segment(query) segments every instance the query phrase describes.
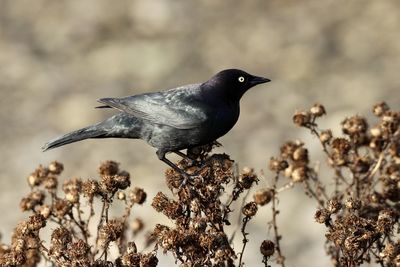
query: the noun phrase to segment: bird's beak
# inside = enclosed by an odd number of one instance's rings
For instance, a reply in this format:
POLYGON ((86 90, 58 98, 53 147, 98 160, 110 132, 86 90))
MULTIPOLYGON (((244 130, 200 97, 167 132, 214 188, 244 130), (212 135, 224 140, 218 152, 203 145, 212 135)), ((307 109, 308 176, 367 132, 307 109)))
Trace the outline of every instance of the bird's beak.
POLYGON ((270 82, 272 80, 263 77, 253 76, 249 82, 251 85, 252 86, 253 86, 264 83, 270 82))

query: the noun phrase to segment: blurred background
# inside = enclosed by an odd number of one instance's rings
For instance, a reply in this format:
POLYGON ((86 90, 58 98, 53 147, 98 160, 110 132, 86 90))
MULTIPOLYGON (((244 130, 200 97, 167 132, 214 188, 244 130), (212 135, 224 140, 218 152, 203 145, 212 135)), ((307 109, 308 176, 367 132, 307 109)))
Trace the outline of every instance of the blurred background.
MULTIPOLYGON (((393 109, 400 108, 400 37, 400 1, 331 0, 317 1, 275 0, 190 1, 146 0, 122 1, 90 0, 82 1, 22 1, 2 0, 0 4, 0 206, 0 228, 5 242, 9 242, 10 234, 15 224, 27 215, 17 211, 19 200, 29 189, 26 184, 26 178, 38 164, 47 164, 55 159, 65 164, 64 177, 96 177, 99 162, 110 159, 121 162, 121 167, 131 173, 134 185, 143 187, 148 194, 148 202, 136 214, 149 222, 148 229, 152 229, 151 222, 167 220, 150 208, 151 198, 160 190, 165 190, 163 175, 166 166, 156 158, 155 150, 141 141, 123 140, 89 140, 42 153, 40 148, 47 141, 59 135, 101 120, 115 113, 110 110, 96 110, 96 99, 103 97, 116 97, 170 88, 185 84, 204 81, 220 70, 227 68, 241 68, 253 74, 269 77, 273 82, 252 89, 242 98, 240 119, 232 131, 219 140, 224 146, 218 150, 229 154, 241 167, 250 166, 258 172, 263 168, 268 178, 267 163, 270 157, 278 153, 279 144, 291 138, 298 138, 306 141, 314 158, 318 157, 318 144, 306 131, 295 127, 290 119, 296 109, 306 109, 316 102, 324 104, 328 112, 321 125, 340 134, 340 122, 346 116, 357 114, 371 116, 371 106, 384 99, 393 109)), ((283 236, 282 247, 288 266, 329 266, 329 260, 323 249, 324 227, 314 223, 315 204, 297 189, 282 193, 279 222, 283 236)), ((250 225, 250 242, 244 258, 248 266, 260 265, 259 243, 270 236, 266 230, 271 215, 266 207, 250 225)), ((167 256, 158 266, 167 266, 173 263, 167 256)), ((267 183, 261 180, 260 187, 267 183)))

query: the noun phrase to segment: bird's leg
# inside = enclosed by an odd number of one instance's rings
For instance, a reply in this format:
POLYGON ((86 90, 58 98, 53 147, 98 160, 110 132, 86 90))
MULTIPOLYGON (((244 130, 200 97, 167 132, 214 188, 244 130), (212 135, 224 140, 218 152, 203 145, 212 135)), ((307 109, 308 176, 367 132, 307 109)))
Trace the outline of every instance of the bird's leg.
MULTIPOLYGON (((174 151, 174 153, 180 156, 188 161, 189 161, 190 166, 194 166, 196 164, 196 160, 194 160, 187 155, 179 151, 174 151)), ((198 174, 201 170, 197 170, 192 176, 197 176, 198 174)), ((201 178, 201 179, 203 183, 203 179, 202 177, 198 177, 201 178)))
POLYGON ((159 150, 156 151, 158 158, 172 168, 180 174, 182 175, 183 179, 182 183, 181 183, 180 187, 184 186, 190 178, 188 174, 173 163, 165 157, 166 152, 159 150))
POLYGON ((193 166, 195 164, 195 160, 194 160, 187 155, 180 151, 174 151, 174 153, 183 158, 189 162, 190 166, 193 166))

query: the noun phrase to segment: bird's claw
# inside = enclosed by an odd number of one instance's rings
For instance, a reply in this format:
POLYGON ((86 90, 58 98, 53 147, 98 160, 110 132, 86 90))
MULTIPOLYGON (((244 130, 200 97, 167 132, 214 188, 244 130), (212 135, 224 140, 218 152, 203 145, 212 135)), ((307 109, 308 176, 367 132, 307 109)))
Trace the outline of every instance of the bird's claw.
POLYGON ((203 183, 204 180, 202 176, 195 174, 189 175, 191 174, 184 173, 184 174, 182 173, 183 180, 179 186, 179 190, 180 190, 187 185, 194 186, 197 184, 202 183, 203 183), (199 181, 195 181, 195 179, 199 179, 199 181))

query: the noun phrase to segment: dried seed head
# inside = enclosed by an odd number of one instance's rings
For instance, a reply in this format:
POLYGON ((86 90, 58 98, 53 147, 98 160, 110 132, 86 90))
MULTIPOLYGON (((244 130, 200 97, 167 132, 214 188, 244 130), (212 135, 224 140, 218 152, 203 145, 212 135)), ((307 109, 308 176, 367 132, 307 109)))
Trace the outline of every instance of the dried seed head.
POLYGON ((381 116, 387 111, 390 109, 389 106, 384 102, 380 102, 382 103, 379 103, 373 106, 373 112, 375 115, 380 117, 381 116))
POLYGON ((254 202, 250 202, 246 204, 242 209, 242 213, 247 217, 253 217, 257 212, 258 208, 256 203, 254 202))
POLYGON ((393 229, 394 225, 396 222, 396 220, 394 212, 390 210, 381 210, 379 213, 377 223, 377 228, 379 232, 384 233, 390 233, 393 229))
POLYGON ((332 140, 332 145, 331 143, 332 149, 341 154, 347 154, 351 148, 351 144, 350 143, 347 139, 341 138, 336 138, 332 140))
POLYGON ((44 187, 48 190, 53 190, 57 188, 58 184, 58 180, 56 176, 48 176, 44 179, 43 183, 44 187))
POLYGON ((261 245, 260 247, 260 251, 263 256, 265 257, 269 257, 273 255, 275 251, 275 243, 270 240, 264 240, 261 245))
POLYGON ((349 197, 345 202, 346 209, 347 208, 351 210, 357 210, 361 208, 361 201, 357 199, 355 199, 351 197, 349 197))
POLYGON ((253 169, 249 168, 244 168, 239 178, 239 185, 243 188, 247 189, 251 188, 252 185, 255 181, 256 183, 258 182, 258 178, 253 169))
POLYGON ((285 160, 272 157, 271 158, 269 162, 269 168, 271 171, 278 172, 285 170, 288 166, 288 164, 285 160))
POLYGON ((317 222, 323 224, 321 223, 327 224, 330 220, 330 212, 326 209, 318 209, 316 212, 314 217, 316 221, 317 222))
POLYGON ((44 192, 40 191, 32 191, 27 197, 23 198, 22 199, 20 202, 20 207, 22 211, 32 210, 33 209, 37 206, 42 205, 45 198, 45 196, 44 192))
POLYGON ((364 133, 367 131, 368 127, 368 125, 366 119, 360 116, 352 116, 354 117, 347 118, 341 123, 342 125, 342 129, 343 133, 352 136, 358 134, 364 133))
POLYGON ((164 250, 169 250, 175 247, 176 244, 180 237, 180 236, 177 230, 171 230, 163 233, 163 234, 161 237, 161 242, 160 244, 164 250))
POLYGON ((311 121, 311 117, 309 112, 301 111, 299 111, 295 113, 293 117, 293 121, 297 126, 304 127, 309 125, 311 121))
POLYGON ((72 243, 68 248, 67 255, 68 253, 69 258, 73 259, 74 260, 79 260, 86 259, 90 251, 90 247, 89 246, 84 240, 80 239, 77 241, 72 243))
POLYGON ((27 246, 25 239, 19 238, 17 239, 12 243, 12 247, 15 252, 20 253, 24 252, 25 248, 26 250, 26 244, 27 246))
POLYGON ((31 216, 30 216, 27 222, 28 229, 32 231, 36 231, 46 226, 46 220, 44 216, 40 214, 35 214, 31 216))
POLYGON ((400 125, 400 112, 387 111, 382 117, 381 123, 380 125, 383 132, 383 136, 389 136, 394 134, 399 129, 400 125))
POLYGON ((139 204, 143 204, 145 202, 147 195, 145 191, 141 188, 135 187, 134 189, 130 191, 129 196, 130 200, 134 203, 139 204))
POLYGON ((107 244, 112 241, 116 241, 119 237, 120 238, 123 232, 124 228, 123 222, 119 220, 115 219, 113 219, 108 221, 108 222, 101 226, 99 234, 100 238, 103 242, 103 244, 107 244))
POLYGON ((320 117, 326 114, 326 111, 323 105, 316 103, 318 104, 315 104, 310 108, 310 112, 313 116, 318 117, 320 117))
POLYGON ((74 179, 66 180, 63 184, 63 188, 62 186, 63 191, 67 194, 70 193, 75 194, 79 194, 79 193, 81 190, 81 186, 82 182, 81 179, 76 178, 72 178, 74 179))
POLYGON ((72 235, 66 228, 62 227, 61 227, 54 230, 51 235, 51 239, 49 251, 49 256, 56 258, 64 256, 66 254, 66 250, 68 246, 72 240, 72 235))
POLYGON ((101 178, 101 180, 99 186, 102 192, 106 194, 114 194, 118 189, 116 181, 114 178, 115 178, 115 176, 103 175, 101 178))
POLYGON ((171 191, 172 189, 176 189, 180 188, 181 184, 182 184, 183 178, 181 175, 171 168, 168 168, 165 172, 166 183, 169 189, 170 187, 171 191))
POLYGON ((43 179, 42 177, 39 177, 35 175, 31 175, 27 178, 29 186, 33 187, 36 186, 40 185, 43 179))
POLYGON ((302 161, 306 163, 308 163, 308 151, 307 149, 303 147, 299 147, 294 151, 292 156, 294 161, 302 161))
POLYGON ((321 132, 319 137, 321 142, 324 144, 329 143, 331 141, 332 137, 332 131, 330 130, 325 130, 321 132))
POLYGON ((215 252, 215 260, 216 258, 217 262, 219 261, 224 261, 228 260, 232 256, 232 252, 231 249, 227 248, 218 248, 215 252))
POLYGON ((130 175, 128 172, 124 171, 123 171, 118 174, 119 175, 114 176, 115 181, 116 183, 116 187, 121 190, 124 190, 129 187, 131 183, 130 179, 130 175))
POLYGON ((287 167, 284 171, 284 176, 287 178, 291 178, 293 171, 293 165, 289 165, 288 168, 287 167))
POLYGON ((87 180, 82 183, 82 189, 84 196, 89 198, 89 201, 92 201, 94 196, 99 193, 99 185, 97 181, 93 180, 87 180))
POLYGON ((287 160, 289 159, 293 160, 293 154, 295 150, 303 146, 304 144, 304 143, 298 140, 294 140, 296 141, 289 141, 283 144, 280 148, 280 153, 282 158, 287 160))
POLYGON ((400 251, 400 242, 395 243, 391 242, 388 242, 385 246, 384 250, 381 252, 380 256, 384 258, 389 260, 394 259, 399 255, 400 251))
POLYGON ((125 253, 121 258, 121 260, 122 266, 127 267, 129 266, 138 267, 140 266, 140 254, 136 253, 125 253))
POLYGON ((156 267, 158 264, 158 259, 155 254, 149 253, 147 254, 142 254, 140 258, 140 266, 143 267, 156 267))
POLYGON ((152 206, 157 212, 161 212, 165 214, 168 218, 172 219, 176 219, 178 217, 182 215, 182 209, 181 205, 177 202, 169 199, 166 195, 161 192, 158 192, 156 196, 153 199, 152 206))
POLYGON ((342 205, 339 201, 338 199, 334 198, 332 199, 330 199, 327 204, 327 210, 332 214, 336 213, 341 209, 342 205))
POLYGON ((99 174, 102 176, 112 176, 118 174, 119 170, 119 165, 117 162, 111 161, 104 161, 106 162, 102 162, 99 167, 99 174))
POLYGON ((64 199, 56 199, 53 204, 51 209, 58 218, 62 218, 67 214, 71 212, 72 206, 70 202, 64 199))
POLYGON ((399 140, 392 142, 389 148, 389 152, 392 157, 396 158, 400 158, 400 140, 399 140))
POLYGON ((308 175, 307 174, 307 167, 303 166, 298 167, 294 168, 291 174, 291 178, 293 182, 302 182, 307 179, 308 175))
POLYGON ((51 213, 51 207, 47 205, 43 205, 38 208, 38 212, 46 219, 48 219, 50 217, 51 213))
POLYGON ((47 177, 49 173, 49 170, 41 165, 28 177, 28 184, 32 187, 40 185, 45 177, 47 177))
POLYGON ((197 217, 190 221, 190 227, 194 229, 198 232, 204 232, 206 230, 207 226, 207 219, 205 218, 199 218, 197 217))
POLYGON ((273 189, 260 189, 262 190, 258 190, 253 196, 254 202, 259 205, 262 206, 268 204, 272 199, 274 195, 274 193, 273 189))
POLYGON ((73 204, 79 203, 79 193, 77 192, 70 192, 65 195, 65 199, 73 204))
POLYGON ((190 203, 190 211, 196 214, 202 211, 201 210, 199 199, 198 201, 197 197, 196 199, 193 199, 190 203))
POLYGON ((48 169, 50 172, 51 173, 57 175, 61 174, 64 169, 64 168, 63 164, 56 161, 54 161, 49 164, 48 169))

